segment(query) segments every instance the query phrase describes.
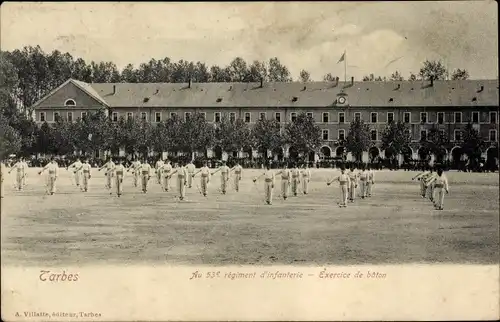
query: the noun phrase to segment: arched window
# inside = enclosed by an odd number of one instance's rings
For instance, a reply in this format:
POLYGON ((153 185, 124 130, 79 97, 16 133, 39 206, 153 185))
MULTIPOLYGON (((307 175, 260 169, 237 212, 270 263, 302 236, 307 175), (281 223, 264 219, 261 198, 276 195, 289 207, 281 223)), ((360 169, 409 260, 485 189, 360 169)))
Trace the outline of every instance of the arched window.
POLYGON ((66 106, 76 106, 76 104, 75 100, 71 99, 67 99, 64 104, 66 106))

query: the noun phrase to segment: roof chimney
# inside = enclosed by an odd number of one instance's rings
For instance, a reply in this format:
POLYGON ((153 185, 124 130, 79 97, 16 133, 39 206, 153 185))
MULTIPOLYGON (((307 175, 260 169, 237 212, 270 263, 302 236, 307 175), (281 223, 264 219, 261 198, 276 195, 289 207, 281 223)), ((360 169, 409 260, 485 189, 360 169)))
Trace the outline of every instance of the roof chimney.
POLYGON ((116 85, 113 85, 113 90, 112 95, 115 95, 116 93, 116 85))

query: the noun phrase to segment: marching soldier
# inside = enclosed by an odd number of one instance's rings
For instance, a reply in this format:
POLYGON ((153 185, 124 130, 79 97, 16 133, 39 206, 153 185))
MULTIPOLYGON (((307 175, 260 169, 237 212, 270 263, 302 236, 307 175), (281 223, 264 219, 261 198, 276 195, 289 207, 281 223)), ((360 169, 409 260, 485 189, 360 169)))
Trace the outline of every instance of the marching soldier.
POLYGON ((434 185, 428 185, 428 181, 429 183, 432 179, 433 178, 437 176, 437 173, 435 173, 433 167, 430 167, 429 172, 425 177, 423 177, 424 184, 426 187, 426 194, 430 201, 434 203, 435 199, 434 201, 434 185))
POLYGON ((426 192, 425 179, 430 173, 430 171, 423 171, 412 178, 412 180, 414 180, 416 179, 420 181, 420 190, 422 198, 425 198, 426 192))
POLYGON ((141 163, 138 159, 134 159, 136 160, 132 161, 131 165, 127 170, 128 173, 131 169, 132 170, 133 178, 133 183, 134 187, 137 187, 140 176, 140 171, 141 163))
POLYGON ((8 173, 10 174, 15 168, 16 172, 16 180, 17 190, 22 191, 24 187, 24 182, 25 182, 24 178, 26 175, 26 170, 25 164, 22 157, 20 157, 18 161, 13 166, 8 173))
POLYGON ((144 157, 142 164, 141 164, 139 169, 141 177, 142 188, 142 192, 145 193, 147 193, 148 183, 151 177, 151 173, 152 169, 150 165, 147 163, 147 159, 145 158, 144 157))
POLYGON ((354 202, 356 195, 356 190, 358 186, 358 174, 353 171, 355 170, 354 166, 351 166, 351 168, 348 174, 350 181, 350 183, 348 187, 348 199, 352 202, 354 202))
POLYGON ((117 164, 114 170, 115 170, 116 185, 117 193, 117 194, 119 198, 123 192, 123 181, 125 172, 125 168, 122 163, 122 159, 118 160, 118 166, 117 164))
POLYGON ((290 182, 291 173, 286 164, 285 164, 284 168, 277 173, 275 174, 277 175, 281 174, 281 190, 283 199, 286 200, 288 197, 288 193, 290 182))
POLYGON ((239 183, 242 177, 242 168, 241 166, 237 161, 235 165, 231 170, 232 172, 233 170, 235 174, 234 179, 234 186, 237 193, 239 190, 239 183))
POLYGON ((268 205, 272 205, 273 193, 274 186, 275 182, 275 175, 274 171, 272 171, 270 167, 270 163, 266 164, 265 172, 258 177, 254 178, 253 180, 254 184, 259 178, 263 176, 264 178, 264 182, 265 194, 266 202, 268 205))
POLYGON ((22 182, 23 180, 23 187, 27 185, 26 179, 27 181, 27 175, 28 169, 29 167, 27 161, 26 163, 26 159, 22 158, 20 159, 22 160, 24 167, 24 174, 22 182))
POLYGON ((297 192, 300 182, 300 171, 295 164, 292 170, 291 171, 291 184, 292 192, 294 196, 297 196, 297 192))
POLYGON ((84 192, 88 192, 89 182, 89 181, 91 178, 91 168, 92 168, 89 162, 88 157, 78 170, 82 172, 82 178, 83 184, 82 191, 84 192))
POLYGON ((430 180, 426 183, 427 186, 432 185, 434 186, 434 189, 437 193, 437 199, 434 203, 435 209, 438 210, 443 210, 444 202, 444 195, 449 193, 449 187, 447 178, 443 173, 443 171, 440 167, 437 171, 437 176, 432 176, 430 180))
POLYGON ((77 160, 66 168, 66 170, 69 170, 69 168, 74 168, 75 170, 73 171, 75 179, 76 186, 79 187, 80 185, 81 170, 77 170, 81 168, 82 164, 79 158, 77 158, 77 160))
POLYGON ((203 164, 203 167, 197 172, 192 175, 192 179, 193 178, 199 173, 201 173, 200 181, 201 187, 201 192, 206 198, 207 194, 207 191, 208 185, 210 181, 210 168, 208 168, 206 160, 203 164))
POLYGON ((52 157, 50 162, 37 174, 41 175, 46 169, 48 172, 48 176, 47 185, 48 191, 46 191, 52 195, 56 192, 56 181, 58 176, 58 172, 59 168, 57 163, 54 158, 55 157, 52 157))
POLYGON ((221 173, 221 186, 220 191, 221 189, 222 194, 226 194, 227 186, 227 182, 229 179, 230 172, 230 168, 228 167, 227 166, 225 161, 223 161, 221 167, 215 171, 210 174, 213 175, 218 172, 220 171, 221 173))
POLYGON ((166 160, 161 169, 163 177, 163 190, 167 192, 170 190, 170 181, 172 169, 172 166, 169 160, 166 160))
POLYGON ((105 169, 106 182, 106 186, 105 186, 109 191, 111 196, 112 192, 111 190, 112 188, 112 178, 114 175, 115 163, 113 162, 111 157, 109 157, 108 160, 98 171, 100 171, 103 169, 105 169))
POLYGON ((196 169, 196 166, 194 165, 192 160, 187 164, 186 168, 188 173, 187 180, 187 184, 188 188, 190 188, 192 187, 192 183, 193 175, 196 169))
POLYGON ((341 174, 337 177, 333 178, 331 181, 327 182, 327 186, 331 185, 331 183, 335 181, 339 181, 340 188, 341 192, 341 200, 339 204, 339 207, 347 207, 348 189, 350 185, 350 180, 349 176, 345 173, 345 168, 343 165, 341 168, 341 174))
POLYGON ((364 199, 366 197, 367 193, 367 189, 368 173, 366 170, 366 167, 363 163, 361 166, 361 171, 359 174, 359 178, 360 194, 362 199, 364 199))
POLYGON ((308 188, 311 176, 311 173, 307 163, 306 164, 305 162, 304 167, 301 172, 302 176, 302 189, 304 194, 307 194, 308 192, 308 188))
POLYGON ((188 175, 187 170, 180 161, 176 166, 174 171, 173 171, 171 175, 177 173, 177 189, 179 194, 179 198, 181 201, 184 200, 185 196, 185 192, 187 183, 186 179, 188 175))
POLYGON ((155 166, 156 174, 157 183, 161 185, 162 183, 162 168, 164 164, 164 162, 161 158, 156 162, 155 166))
POLYGON ((372 188, 374 184, 374 171, 368 164, 367 168, 368 176, 366 184, 367 184, 366 189, 367 193, 367 197, 371 197, 372 193, 372 188))

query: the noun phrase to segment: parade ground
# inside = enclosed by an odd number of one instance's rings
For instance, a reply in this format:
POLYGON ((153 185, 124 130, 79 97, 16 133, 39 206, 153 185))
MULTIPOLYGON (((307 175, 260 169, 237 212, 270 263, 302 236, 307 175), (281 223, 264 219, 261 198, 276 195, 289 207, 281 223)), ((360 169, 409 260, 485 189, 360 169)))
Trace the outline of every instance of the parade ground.
POLYGON ((198 191, 199 178, 195 178, 192 189, 187 189, 187 201, 177 201, 175 187, 169 192, 163 192, 152 176, 147 195, 133 186, 131 175, 125 177, 123 195, 119 198, 105 190, 104 174, 94 169, 89 192, 83 193, 73 183, 71 172, 61 169, 57 184, 57 193, 51 197, 45 193, 45 177, 37 174, 38 169, 29 169, 26 189, 20 192, 14 190, 15 173, 6 176, 4 183, 5 197, 2 201, 2 265, 36 266, 45 265, 127 264, 218 265, 338 265, 424 263, 438 263, 489 264, 496 263, 498 254, 499 194, 498 173, 477 173, 447 172, 451 192, 445 197, 444 211, 434 210, 431 201, 420 198, 418 181, 410 181, 416 172, 394 171, 376 171, 372 198, 358 199, 346 208, 338 208, 339 194, 338 184, 326 185, 326 181, 340 171, 332 169, 313 169, 309 194, 292 197, 285 201, 280 196, 280 178, 276 180, 273 205, 265 205, 263 181, 253 183, 251 178, 262 172, 255 170, 244 170, 240 191, 236 193, 231 187, 225 196, 219 193, 220 177, 216 174, 210 183, 208 197, 203 197, 198 191))

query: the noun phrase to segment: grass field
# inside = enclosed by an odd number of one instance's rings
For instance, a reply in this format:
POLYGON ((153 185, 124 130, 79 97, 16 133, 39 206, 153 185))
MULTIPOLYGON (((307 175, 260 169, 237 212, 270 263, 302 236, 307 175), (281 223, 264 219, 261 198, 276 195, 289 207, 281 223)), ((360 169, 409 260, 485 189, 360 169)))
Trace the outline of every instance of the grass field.
POLYGON ((218 193, 219 177, 213 177, 207 199, 199 194, 195 184, 187 193, 187 201, 176 201, 174 192, 163 192, 152 177, 147 195, 132 186, 132 177, 125 177, 124 196, 109 195, 104 186, 104 176, 95 169, 89 193, 82 193, 72 182, 69 171, 61 170, 56 194, 52 196, 45 195, 44 177, 36 175, 36 169, 30 169, 25 192, 13 191, 14 173, 4 179, 5 197, 2 201, 2 265, 38 266, 42 265, 129 264, 198 264, 216 265, 243 264, 268 265, 272 264, 313 265, 329 264, 334 265, 416 263, 467 263, 486 264, 497 263, 499 246, 499 190, 498 173, 483 174, 447 172, 450 183, 450 194, 446 196, 444 211, 435 211, 430 201, 420 198, 418 182, 410 181, 415 172, 377 171, 373 197, 364 200, 358 199, 347 208, 338 208, 339 192, 338 185, 327 187, 325 182, 336 170, 313 170, 309 195, 289 198, 286 202, 279 198, 279 178, 276 185, 273 206, 265 205, 262 182, 253 185, 251 179, 258 171, 245 169, 240 192, 230 191, 226 196, 218 193))

